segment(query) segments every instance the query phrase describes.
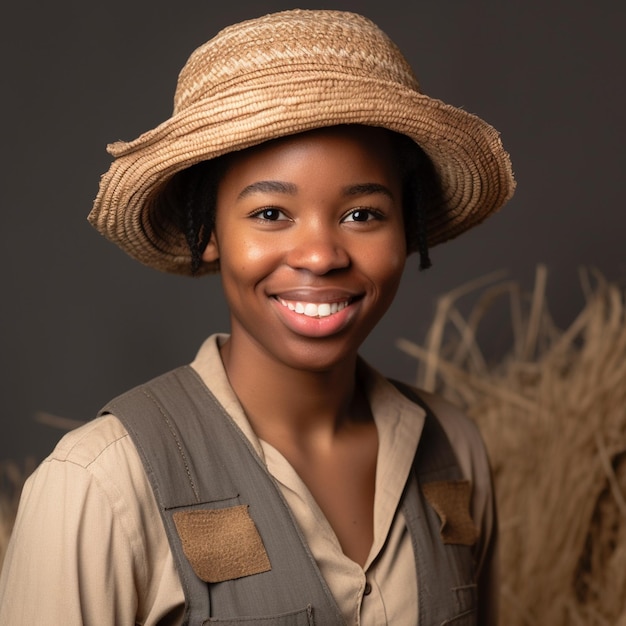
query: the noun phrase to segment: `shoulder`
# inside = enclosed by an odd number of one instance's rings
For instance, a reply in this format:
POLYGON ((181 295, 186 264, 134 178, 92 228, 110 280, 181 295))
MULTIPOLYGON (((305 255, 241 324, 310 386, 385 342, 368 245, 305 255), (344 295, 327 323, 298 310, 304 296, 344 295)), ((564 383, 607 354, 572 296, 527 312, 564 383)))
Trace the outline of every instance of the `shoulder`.
POLYGON ((419 395, 429 407, 442 426, 450 442, 464 477, 472 483, 472 507, 474 520, 478 522, 479 529, 485 526, 491 529, 495 528, 495 498, 493 478, 488 452, 477 424, 455 405, 438 395, 418 390, 419 395))
POLYGON ((480 488, 491 490, 491 471, 488 453, 478 426, 463 410, 440 395, 414 387, 410 387, 411 391, 416 394, 431 411, 441 425, 452 447, 464 477, 480 488))
POLYGON ((64 435, 44 462, 56 461, 73 463, 86 468, 95 462, 105 460, 101 457, 113 449, 123 449, 132 454, 133 447, 127 431, 120 421, 109 414, 90 421, 64 435))
POLYGON ((159 511, 138 454, 123 425, 111 414, 89 422, 65 435, 50 454, 28 479, 24 487, 0 581, 0 603, 9 615, 33 615, 29 622, 36 623, 45 614, 48 623, 136 623, 136 618, 149 612, 158 595, 157 587, 167 580, 168 601, 179 602, 177 580, 159 511), (57 572, 63 570, 73 584, 61 586, 57 572))
POLYGON ((71 507, 64 510, 65 516, 74 515, 76 523, 83 523, 85 518, 90 516, 115 519, 130 537, 131 544, 143 543, 144 530, 136 526, 136 520, 159 516, 158 509, 144 468, 136 448, 122 423, 114 415, 107 415, 88 422, 64 435, 51 453, 39 466, 27 481, 24 502, 38 502, 40 506, 47 506, 51 514, 61 513, 57 502, 66 500, 66 494, 72 493, 71 507))
POLYGON ((39 533, 37 519, 48 526, 48 535, 55 544, 78 550, 82 536, 100 537, 98 545, 87 542, 83 547, 83 556, 95 559, 99 549, 107 551, 117 559, 119 563, 129 560, 142 570, 148 551, 161 541, 159 525, 146 520, 160 520, 160 515, 148 479, 136 449, 125 428, 115 416, 107 415, 88 422, 64 435, 54 449, 29 478, 24 486, 16 523, 20 533, 24 533, 30 544, 39 533))
POLYGON ((85 501, 94 502, 100 500, 103 506, 107 506, 121 514, 135 514, 137 509, 154 507, 152 492, 139 455, 125 427, 115 416, 108 414, 88 422, 64 435, 51 453, 40 465, 31 478, 38 487, 50 493, 71 488, 78 498, 81 493, 85 501))
POLYGON ((471 482, 472 490, 470 512, 472 519, 479 532, 479 540, 473 550, 482 589, 479 593, 487 598, 486 602, 497 595, 495 583, 497 579, 497 513, 494 483, 487 449, 485 445, 478 425, 457 406, 441 396, 419 389, 411 388, 428 407, 440 423, 449 440, 464 478, 471 482))
POLYGON ((417 389, 419 395, 428 406, 441 424, 453 447, 457 453, 469 454, 473 456, 481 456, 486 455, 486 451, 482 436, 476 422, 467 416, 465 412, 453 403, 439 395, 417 389))

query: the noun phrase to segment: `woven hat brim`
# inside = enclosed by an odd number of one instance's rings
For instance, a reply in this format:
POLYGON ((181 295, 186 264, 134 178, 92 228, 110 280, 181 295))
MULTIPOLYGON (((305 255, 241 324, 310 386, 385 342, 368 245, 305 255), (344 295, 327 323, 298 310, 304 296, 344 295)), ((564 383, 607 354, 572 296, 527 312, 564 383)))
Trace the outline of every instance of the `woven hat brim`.
MULTIPOLYGON (((430 157, 440 177, 443 195, 442 210, 427 216, 428 245, 433 246, 455 237, 481 222, 504 205, 513 193, 515 185, 510 160, 495 129, 477 116, 392 82, 349 76, 318 68, 311 72, 301 71, 273 77, 271 84, 252 86, 244 82, 203 99, 131 142, 111 144, 108 149, 115 158, 109 170, 101 179, 99 191, 88 219, 97 230, 140 262, 165 272, 190 275, 190 253, 183 234, 172 223, 156 221, 150 211, 151 200, 176 173, 199 162, 272 139, 326 126, 357 124, 381 127, 407 135, 419 144, 430 157)), ((205 265, 199 273, 215 271, 217 266, 205 265)))

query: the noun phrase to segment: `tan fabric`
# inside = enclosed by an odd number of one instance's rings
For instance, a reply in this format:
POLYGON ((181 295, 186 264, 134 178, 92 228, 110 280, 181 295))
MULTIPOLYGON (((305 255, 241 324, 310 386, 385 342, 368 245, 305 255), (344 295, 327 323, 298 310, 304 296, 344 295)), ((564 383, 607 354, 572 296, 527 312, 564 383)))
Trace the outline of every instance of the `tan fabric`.
POLYGON ((183 550, 198 577, 206 582, 215 583, 265 572, 271 569, 270 562, 261 538, 254 522, 249 514, 247 504, 222 509, 212 510, 180 511, 173 514, 174 522, 182 543, 183 550))
MULTIPOLYGON (((94 420, 65 436, 25 485, 16 524, 0 580, 0 624, 129 625, 180 624, 184 597, 154 498, 136 450, 118 419, 109 416, 94 420)), ((278 482, 321 570, 349 625, 416 624, 417 609, 415 564, 406 526, 396 508, 421 432, 422 412, 377 373, 364 366, 363 373, 379 435, 373 546, 364 569, 342 554, 337 538, 304 484, 281 454, 255 437, 229 385, 217 350, 218 337, 213 336, 204 343, 193 365, 257 450, 278 482)), ((490 473, 481 438, 474 424, 441 399, 427 398, 449 436, 465 478, 473 484, 471 514, 480 536, 474 548, 480 573, 479 590, 482 606, 492 606, 496 598, 495 538, 490 473)))

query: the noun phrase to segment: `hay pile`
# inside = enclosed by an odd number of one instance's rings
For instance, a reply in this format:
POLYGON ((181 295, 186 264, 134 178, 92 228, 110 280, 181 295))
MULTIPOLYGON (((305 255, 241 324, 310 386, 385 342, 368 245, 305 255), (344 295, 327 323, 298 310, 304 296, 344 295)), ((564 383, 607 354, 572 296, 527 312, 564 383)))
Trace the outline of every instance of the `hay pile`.
POLYGON ((626 626, 626 314, 624 292, 595 274, 582 274, 586 305, 566 331, 556 329, 550 317, 545 297, 546 270, 539 266, 533 293, 526 297, 515 283, 489 278, 461 287, 441 299, 424 348, 402 339, 398 347, 420 360, 417 384, 443 394, 462 407, 478 423, 488 448, 494 471, 501 528, 500 539, 502 566, 501 623, 506 626, 548 625, 626 626), (487 314, 505 300, 510 313, 512 334, 509 350, 495 363, 487 363, 478 344, 487 314), (470 293, 477 299, 466 315, 460 313, 461 300, 470 293))
POLYGON ((36 463, 33 458, 29 458, 21 466, 13 461, 0 461, 0 568, 1 568, 7 548, 16 513, 23 484, 27 477, 34 471, 36 463))

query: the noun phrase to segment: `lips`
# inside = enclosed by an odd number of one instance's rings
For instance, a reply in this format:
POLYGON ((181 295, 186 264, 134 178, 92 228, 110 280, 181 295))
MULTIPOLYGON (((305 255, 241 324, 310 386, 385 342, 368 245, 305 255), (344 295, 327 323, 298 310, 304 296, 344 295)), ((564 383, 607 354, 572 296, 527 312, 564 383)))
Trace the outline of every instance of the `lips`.
POLYGON ((329 287, 319 288, 308 286, 277 290, 271 295, 271 299, 274 303, 275 309, 280 318, 289 329, 298 335, 314 338, 319 338, 332 336, 340 332, 350 325, 361 309, 361 303, 365 294, 354 290, 338 287, 329 287))

